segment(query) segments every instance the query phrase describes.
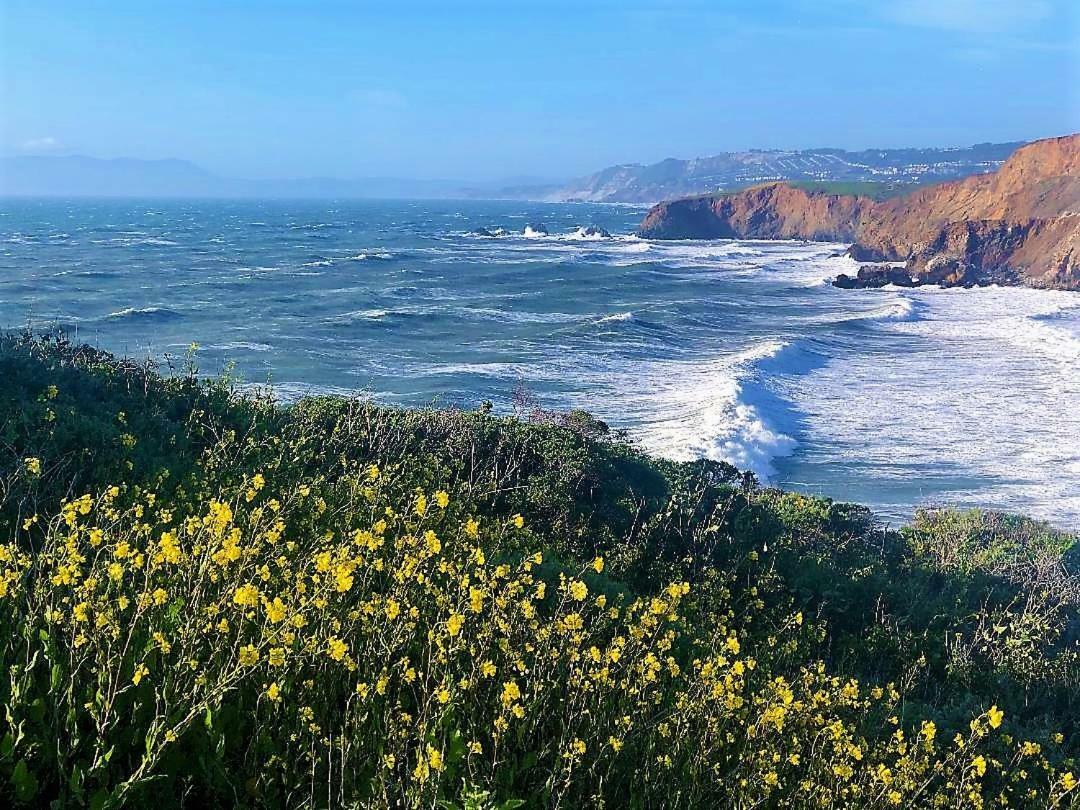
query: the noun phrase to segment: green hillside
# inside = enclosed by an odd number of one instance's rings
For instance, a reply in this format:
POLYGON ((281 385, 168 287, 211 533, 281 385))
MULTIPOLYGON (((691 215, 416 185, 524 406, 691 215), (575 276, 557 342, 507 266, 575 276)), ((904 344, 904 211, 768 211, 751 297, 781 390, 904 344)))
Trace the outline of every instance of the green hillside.
POLYGON ((536 413, 521 421, 477 411, 398 410, 344 398, 310 398, 287 408, 186 367, 169 374, 58 339, 0 338, 0 639, 0 793, 8 805, 111 807, 1066 807, 1076 802, 1080 744, 1080 551, 1075 538, 1029 519, 982 512, 926 511, 901 531, 883 530, 865 508, 765 488, 725 463, 673 463, 645 456, 587 414, 536 413))

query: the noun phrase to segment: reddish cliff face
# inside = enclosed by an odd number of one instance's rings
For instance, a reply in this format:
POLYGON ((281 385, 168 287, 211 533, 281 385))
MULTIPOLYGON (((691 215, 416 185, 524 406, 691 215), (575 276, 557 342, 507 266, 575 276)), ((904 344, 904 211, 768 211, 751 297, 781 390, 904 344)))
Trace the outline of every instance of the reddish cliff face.
POLYGON ((639 230, 641 236, 660 239, 713 238, 810 239, 829 241, 855 241, 864 213, 874 205, 869 198, 832 195, 809 191, 779 183, 749 188, 736 194, 688 198, 660 204, 649 211, 639 230))
POLYGON ((640 235, 651 238, 797 238, 853 242, 852 255, 863 261, 907 261, 907 270, 917 282, 946 284, 1017 283, 1080 290, 1080 134, 1034 142, 1016 151, 996 172, 917 190, 907 195, 879 202, 864 198, 809 192, 781 184, 751 188, 735 194, 672 201, 652 208, 641 225, 640 235))
POLYGON ((736 194, 709 195, 662 203, 651 208, 638 232, 649 239, 808 239, 842 242, 854 242, 865 212, 874 205, 874 201, 861 197, 846 197, 774 183, 746 189, 736 194))

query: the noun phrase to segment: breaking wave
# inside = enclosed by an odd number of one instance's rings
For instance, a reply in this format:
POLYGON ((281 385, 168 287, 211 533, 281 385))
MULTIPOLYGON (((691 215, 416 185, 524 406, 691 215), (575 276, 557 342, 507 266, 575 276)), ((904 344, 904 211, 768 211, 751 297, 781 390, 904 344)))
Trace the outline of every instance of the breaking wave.
POLYGON ((815 362, 805 350, 790 342, 768 340, 736 354, 704 362, 656 362, 641 368, 634 376, 640 394, 621 393, 630 400, 630 411, 647 418, 635 432, 645 449, 673 460, 687 461, 702 457, 725 462, 753 472, 762 481, 769 482, 776 473, 774 460, 792 454, 797 446, 797 418, 792 407, 769 381, 774 374, 801 374, 815 362))

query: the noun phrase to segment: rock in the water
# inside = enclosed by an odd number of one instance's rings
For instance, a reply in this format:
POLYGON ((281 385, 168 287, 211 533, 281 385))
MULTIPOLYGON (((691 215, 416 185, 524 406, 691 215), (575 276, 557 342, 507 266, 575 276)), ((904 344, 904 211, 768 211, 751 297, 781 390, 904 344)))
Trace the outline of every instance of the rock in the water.
POLYGON ((469 231, 469 235, 484 237, 498 237, 507 235, 508 231, 502 227, 498 227, 491 229, 484 227, 479 227, 469 231))
POLYGON ((857 262, 883 262, 889 260, 881 251, 855 242, 847 251, 847 255, 857 262))
POLYGON ((545 223, 539 222, 537 223, 529 224, 524 227, 524 236, 545 236, 550 235, 545 223))
POLYGON ((580 227, 577 232, 578 236, 585 238, 610 238, 611 234, 605 229, 596 225, 590 225, 586 227, 580 227))
POLYGON ((859 268, 857 275, 853 277, 846 274, 840 274, 833 282, 833 286, 844 289, 880 288, 889 285, 893 285, 901 287, 913 287, 918 286, 923 282, 912 278, 909 272, 903 267, 898 267, 886 265, 865 265, 859 268))

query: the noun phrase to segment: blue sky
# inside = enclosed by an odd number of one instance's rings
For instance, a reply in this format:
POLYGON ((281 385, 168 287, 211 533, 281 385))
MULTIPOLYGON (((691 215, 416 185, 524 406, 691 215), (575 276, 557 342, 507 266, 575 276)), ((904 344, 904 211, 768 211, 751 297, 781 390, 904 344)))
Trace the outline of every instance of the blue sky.
POLYGON ((523 176, 560 179, 617 163, 699 156, 732 149, 936 145, 1027 139, 1080 130, 1080 2, 1076 0, 865 0, 541 2, 320 2, 316 0, 241 2, 125 2, 0 0, 0 152, 186 158, 221 174, 248 177, 327 175, 489 179, 523 176))

